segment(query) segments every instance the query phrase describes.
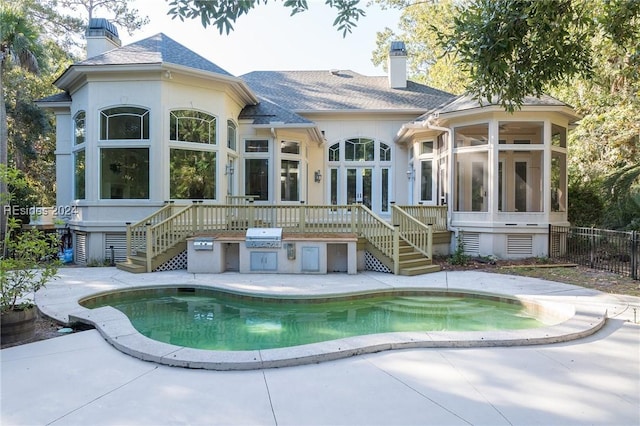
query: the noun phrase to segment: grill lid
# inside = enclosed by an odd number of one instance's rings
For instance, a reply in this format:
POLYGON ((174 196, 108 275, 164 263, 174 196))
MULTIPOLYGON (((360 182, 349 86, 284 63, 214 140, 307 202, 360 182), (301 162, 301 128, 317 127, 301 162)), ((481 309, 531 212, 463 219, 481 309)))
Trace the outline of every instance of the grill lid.
POLYGON ((280 247, 282 239, 282 228, 248 228, 246 234, 246 247, 280 247))

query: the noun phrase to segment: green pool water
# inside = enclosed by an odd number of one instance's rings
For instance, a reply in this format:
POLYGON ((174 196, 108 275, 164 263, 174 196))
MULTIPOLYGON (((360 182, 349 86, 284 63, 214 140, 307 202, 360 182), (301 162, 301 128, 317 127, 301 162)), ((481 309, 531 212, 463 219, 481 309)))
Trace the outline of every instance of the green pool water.
POLYGON ((317 299, 290 299, 247 296, 200 288, 164 288, 113 293, 85 300, 81 304, 88 308, 111 306, 123 312, 140 333, 152 339, 180 346, 203 349, 237 351, 288 347, 361 335, 391 332, 460 331, 518 329, 540 327, 545 325, 528 314, 522 305, 500 301, 487 297, 475 297, 467 295, 435 295, 416 291, 317 299))

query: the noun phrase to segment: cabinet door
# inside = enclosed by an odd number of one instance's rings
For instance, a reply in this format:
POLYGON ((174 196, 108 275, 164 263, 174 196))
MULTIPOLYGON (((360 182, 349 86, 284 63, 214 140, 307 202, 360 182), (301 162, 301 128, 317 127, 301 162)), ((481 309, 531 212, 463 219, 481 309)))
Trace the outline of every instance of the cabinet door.
POLYGON ((250 271, 277 271, 277 252, 263 252, 251 251, 250 254, 250 271))

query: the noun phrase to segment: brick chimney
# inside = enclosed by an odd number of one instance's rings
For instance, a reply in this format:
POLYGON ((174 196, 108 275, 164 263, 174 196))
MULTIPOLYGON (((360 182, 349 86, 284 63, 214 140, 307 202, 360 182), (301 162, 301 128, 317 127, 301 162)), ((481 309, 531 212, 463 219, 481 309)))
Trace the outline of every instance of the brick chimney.
POLYGON ((118 32, 116 26, 105 18, 91 18, 85 33, 87 45, 87 58, 94 57, 113 49, 121 47, 121 42, 118 36, 118 32))
POLYGON ((392 88, 407 88, 407 54, 404 41, 393 41, 390 48, 387 67, 388 71, 389 85, 392 88))

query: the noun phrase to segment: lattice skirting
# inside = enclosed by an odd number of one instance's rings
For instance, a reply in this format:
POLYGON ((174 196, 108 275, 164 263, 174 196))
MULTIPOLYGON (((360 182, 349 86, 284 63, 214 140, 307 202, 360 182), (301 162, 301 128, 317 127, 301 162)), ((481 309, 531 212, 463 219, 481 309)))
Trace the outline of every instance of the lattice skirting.
POLYGON ((187 269, 187 250, 185 250, 168 261, 162 264, 153 271, 155 272, 176 270, 182 270, 187 269))
POLYGON ((377 272, 392 273, 392 271, 377 259, 377 258, 367 251, 365 251, 365 270, 373 271, 377 272))

